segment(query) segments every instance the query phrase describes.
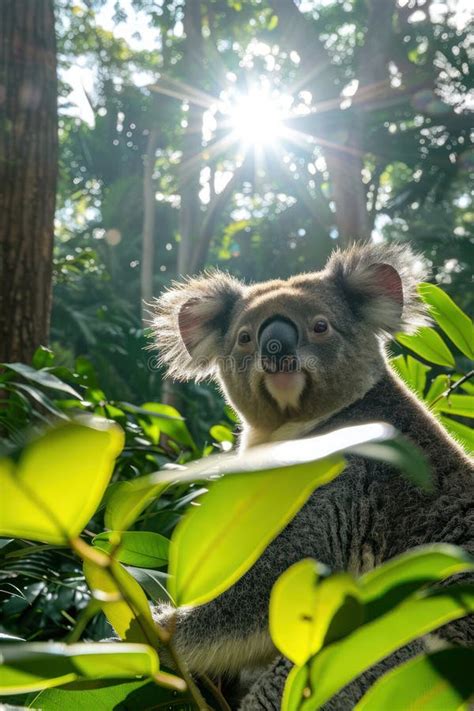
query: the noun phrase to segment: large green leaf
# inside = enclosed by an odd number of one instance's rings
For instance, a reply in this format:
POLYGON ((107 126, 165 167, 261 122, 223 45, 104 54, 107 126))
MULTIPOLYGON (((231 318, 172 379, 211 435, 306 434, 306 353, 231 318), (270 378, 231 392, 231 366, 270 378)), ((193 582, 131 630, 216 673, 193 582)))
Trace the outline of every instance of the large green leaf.
POLYGON ((146 531, 132 531, 126 532, 108 531, 95 536, 92 544, 107 553, 115 550, 114 557, 122 563, 134 566, 149 568, 160 567, 166 564, 168 560, 169 540, 160 534, 146 531))
POLYGON ((455 362, 453 356, 440 336, 433 328, 427 327, 420 327, 416 333, 411 335, 402 333, 397 334, 397 341, 431 363, 449 367, 455 367, 455 362))
POLYGON ((399 440, 396 431, 389 425, 374 423, 344 429, 325 435, 294 441, 254 447, 243 455, 221 455, 191 464, 184 472, 162 472, 158 475, 151 475, 149 482, 184 481, 227 475, 223 480, 212 484, 210 490, 184 518, 175 531, 170 551, 170 576, 169 592, 178 604, 200 604, 224 591, 252 565, 267 545, 298 510, 314 488, 328 481, 342 469, 341 458, 332 458, 330 463, 318 464, 321 460, 345 451, 361 453, 360 446, 371 444, 370 456, 377 456, 395 466, 405 467, 411 465, 411 456, 403 447, 387 448, 388 440, 399 440))
POLYGON ((441 543, 422 546, 410 550, 396 557, 377 567, 360 577, 361 597, 366 605, 366 621, 385 614, 420 589, 441 580, 463 572, 474 571, 474 560, 459 547, 441 543))
POLYGON ((173 465, 156 473, 143 476, 114 486, 114 491, 106 502, 105 525, 112 530, 125 530, 135 521, 139 514, 171 484, 213 479, 220 476, 261 471, 314 461, 354 448, 360 455, 373 457, 386 461, 413 476, 420 485, 429 487, 430 481, 426 463, 417 451, 407 443, 403 444, 400 437, 392 426, 381 423, 344 428, 322 436, 317 436, 295 441, 275 443, 252 448, 243 454, 220 454, 193 462, 185 467, 173 465), (362 450, 361 445, 371 443, 372 447, 362 450))
POLYGON ((198 506, 192 508, 179 523, 173 535, 170 548, 169 581, 169 592, 177 605, 192 605, 201 604, 217 596, 233 584, 260 556, 269 543, 297 512, 315 488, 328 482, 344 469, 344 461, 336 456, 319 462, 313 462, 248 474, 238 474, 226 477, 210 485, 208 493, 203 495, 198 506))
POLYGON ((474 325, 472 321, 455 303, 444 291, 435 285, 426 283, 421 283, 418 287, 419 294, 423 300, 429 307, 431 316, 434 318, 440 327, 448 336, 461 352, 469 358, 474 360, 474 325))
POLYGON ((474 587, 460 584, 432 591, 421 592, 396 607, 388 613, 356 629, 351 635, 324 648, 312 661, 310 675, 312 696, 301 705, 302 711, 313 711, 321 706, 352 680, 382 659, 409 642, 453 620, 464 616, 474 611, 474 587))
POLYGON ((290 567, 278 580, 272 590, 270 601, 270 631, 273 642, 281 653, 297 665, 302 666, 322 648, 336 614, 339 618, 344 607, 350 608, 350 615, 345 615, 343 630, 339 619, 339 632, 345 634, 351 632, 362 620, 362 608, 358 603, 360 591, 356 581, 347 573, 336 573, 325 579, 320 580, 321 566, 315 560, 305 559, 290 567))
POLYGON ((415 709, 419 711, 458 711, 474 696, 474 649, 460 648, 452 648, 417 657, 397 667, 378 680, 355 707, 355 711, 379 711, 383 709, 415 709))
POLYGON ((8 458, 0 459, 0 485, 3 503, 0 514, 0 535, 44 541, 55 544, 65 544, 80 533, 96 510, 112 474, 115 460, 123 445, 123 432, 119 427, 107 420, 81 417, 78 421, 61 424, 30 443, 22 452, 17 462, 8 458))
POLYGON ((60 685, 79 679, 123 678, 141 676, 153 676, 159 669, 157 653, 150 647, 142 644, 122 644, 114 643, 104 644, 82 643, 69 645, 50 642, 1 645, 0 652, 2 663, 0 674, 0 694, 16 694, 60 685))
POLYGON ((95 599, 99 602, 104 613, 118 635, 127 642, 141 642, 156 647, 158 638, 156 630, 146 596, 139 584, 119 563, 112 561, 107 569, 92 562, 86 561, 84 565, 84 574, 95 599))
POLYGON ((99 681, 97 682, 78 682, 68 685, 63 688, 53 688, 42 691, 27 702, 28 708, 39 709, 43 711, 119 711, 198 711, 189 692, 182 694, 163 688, 152 682, 146 681, 139 681, 115 683, 99 681))

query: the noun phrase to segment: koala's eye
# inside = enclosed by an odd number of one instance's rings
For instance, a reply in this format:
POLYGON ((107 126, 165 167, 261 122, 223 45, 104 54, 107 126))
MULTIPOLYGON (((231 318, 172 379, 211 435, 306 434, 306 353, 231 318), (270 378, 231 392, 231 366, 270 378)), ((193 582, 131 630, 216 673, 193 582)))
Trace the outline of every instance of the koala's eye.
POLYGON ((323 318, 318 318, 315 322, 313 328, 314 332, 319 334, 327 332, 329 325, 327 320, 323 318))
POLYGON ((239 345, 243 345, 247 344, 251 341, 251 337, 250 334, 246 331, 241 331, 238 337, 238 341, 239 345))

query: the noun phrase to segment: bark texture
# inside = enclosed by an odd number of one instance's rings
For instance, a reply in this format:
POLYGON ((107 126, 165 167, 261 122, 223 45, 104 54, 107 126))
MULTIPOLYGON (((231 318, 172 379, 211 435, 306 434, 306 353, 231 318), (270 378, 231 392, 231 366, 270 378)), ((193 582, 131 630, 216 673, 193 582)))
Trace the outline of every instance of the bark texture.
POLYGON ((48 341, 51 301, 52 256, 57 168, 57 98, 56 53, 53 0, 1 0, 0 5, 0 361, 30 361, 35 349, 48 341))

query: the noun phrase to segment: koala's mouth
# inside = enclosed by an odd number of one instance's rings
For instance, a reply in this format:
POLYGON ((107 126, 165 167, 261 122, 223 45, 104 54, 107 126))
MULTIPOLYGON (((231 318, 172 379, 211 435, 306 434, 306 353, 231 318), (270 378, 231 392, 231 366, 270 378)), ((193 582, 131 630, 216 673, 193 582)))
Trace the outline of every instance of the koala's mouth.
POLYGON ((304 373, 300 370, 280 370, 273 372, 266 372, 264 376, 264 383, 267 391, 282 411, 289 409, 297 409, 300 403, 300 400, 305 387, 306 381, 304 373))

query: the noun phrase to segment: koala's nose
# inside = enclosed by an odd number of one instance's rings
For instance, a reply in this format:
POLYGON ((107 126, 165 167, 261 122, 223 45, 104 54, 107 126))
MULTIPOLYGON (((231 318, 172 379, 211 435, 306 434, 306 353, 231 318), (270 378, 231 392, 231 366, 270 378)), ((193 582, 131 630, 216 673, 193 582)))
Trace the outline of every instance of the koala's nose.
POLYGON ((297 369, 297 362, 296 351, 298 344, 298 331, 294 323, 288 319, 280 316, 277 316, 264 322, 260 329, 258 336, 260 356, 263 368, 268 372, 285 371, 291 371, 297 369))

